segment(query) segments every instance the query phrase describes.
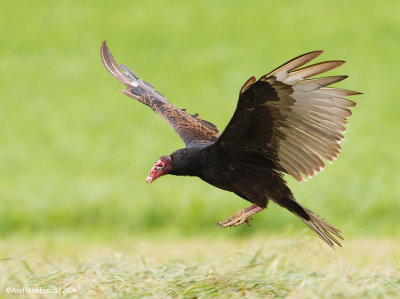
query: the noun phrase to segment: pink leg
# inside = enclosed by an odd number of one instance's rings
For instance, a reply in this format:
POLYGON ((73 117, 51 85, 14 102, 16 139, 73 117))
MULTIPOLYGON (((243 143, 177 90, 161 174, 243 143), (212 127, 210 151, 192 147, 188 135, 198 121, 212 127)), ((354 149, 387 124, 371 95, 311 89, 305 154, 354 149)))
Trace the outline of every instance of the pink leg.
POLYGON ((264 209, 260 207, 255 204, 252 205, 239 211, 226 220, 217 223, 217 226, 218 225, 225 228, 226 227, 237 226, 245 222, 246 222, 249 227, 250 225, 251 216, 260 211, 264 209))

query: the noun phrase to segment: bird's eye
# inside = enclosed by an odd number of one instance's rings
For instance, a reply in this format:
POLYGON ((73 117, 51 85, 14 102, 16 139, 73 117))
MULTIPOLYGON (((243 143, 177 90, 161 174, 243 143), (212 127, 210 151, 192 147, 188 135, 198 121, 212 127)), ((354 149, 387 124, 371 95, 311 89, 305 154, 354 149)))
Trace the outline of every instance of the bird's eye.
POLYGON ((164 163, 160 163, 155 166, 156 171, 161 171, 164 167, 165 166, 164 163))

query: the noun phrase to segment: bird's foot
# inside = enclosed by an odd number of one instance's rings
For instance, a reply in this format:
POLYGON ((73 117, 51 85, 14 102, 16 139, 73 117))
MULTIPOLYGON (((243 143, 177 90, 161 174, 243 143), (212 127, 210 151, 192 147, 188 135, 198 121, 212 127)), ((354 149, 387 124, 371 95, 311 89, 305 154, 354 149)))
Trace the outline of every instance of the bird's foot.
POLYGON ((236 226, 240 225, 245 222, 250 228, 250 220, 252 220, 251 216, 260 211, 264 209, 260 207, 255 204, 254 204, 250 206, 237 212, 227 219, 223 221, 216 223, 221 227, 229 227, 236 226))
POLYGON ((238 226, 245 222, 249 226, 251 226, 250 222, 252 213, 244 211, 246 210, 244 209, 239 211, 227 219, 223 221, 216 223, 221 227, 227 228, 226 227, 238 226))

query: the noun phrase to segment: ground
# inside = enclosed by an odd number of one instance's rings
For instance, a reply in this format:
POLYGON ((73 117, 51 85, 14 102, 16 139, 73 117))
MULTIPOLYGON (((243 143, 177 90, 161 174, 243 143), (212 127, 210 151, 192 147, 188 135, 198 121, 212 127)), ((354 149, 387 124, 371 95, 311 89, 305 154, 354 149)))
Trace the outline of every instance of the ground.
MULTIPOLYGON (((9 237, 1 242, 1 295, 24 290, 23 298, 29 297, 36 298, 41 296, 26 293, 29 291, 58 292, 69 298, 87 297, 92 298, 141 298, 145 297, 156 298, 255 298, 268 296, 273 297, 300 298, 394 298, 400 297, 400 251, 400 241, 391 239, 360 239, 346 240, 343 247, 334 251, 318 240, 309 236, 301 236, 294 238, 264 237, 239 238, 233 239, 199 238, 181 239, 135 237, 118 238, 113 241, 62 235, 62 237, 53 236, 27 237, 9 237)), ((42 295, 42 298, 50 298, 55 295, 42 295)), ((22 298, 19 294, 14 297, 22 298)))

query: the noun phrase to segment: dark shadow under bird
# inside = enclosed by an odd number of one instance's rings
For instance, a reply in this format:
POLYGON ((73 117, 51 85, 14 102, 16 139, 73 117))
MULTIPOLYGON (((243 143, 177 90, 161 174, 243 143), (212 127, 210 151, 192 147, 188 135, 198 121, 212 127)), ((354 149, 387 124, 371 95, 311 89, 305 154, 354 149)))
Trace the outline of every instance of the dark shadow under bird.
POLYGON ((343 239, 339 230, 297 202, 282 176, 285 172, 299 181, 310 178, 323 169, 326 161, 330 162, 337 158, 341 150, 340 143, 344 138, 342 134, 355 103, 345 98, 360 93, 328 86, 347 78, 347 76, 335 76, 307 79, 340 66, 345 62, 338 60, 322 62, 304 67, 303 66, 324 52, 315 51, 296 57, 257 80, 252 76, 240 89, 237 107, 228 125, 221 134, 215 125, 174 106, 149 83, 140 79, 126 66, 117 64, 104 41, 101 48, 101 56, 106 69, 126 87, 122 92, 148 106, 168 122, 185 143, 186 147, 178 150, 169 155, 160 157, 152 168, 146 180, 148 184, 166 174, 185 176, 196 176, 214 186, 234 193, 253 204, 249 207, 239 211, 224 221, 217 223, 222 227, 238 226, 243 223, 249 224, 252 215, 266 208, 268 202, 272 201, 288 210, 298 217, 324 241, 333 248, 335 244, 341 246, 339 239, 343 239))

